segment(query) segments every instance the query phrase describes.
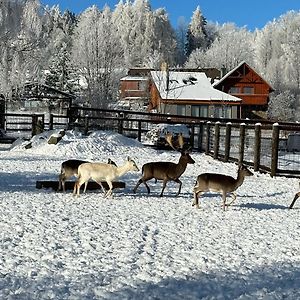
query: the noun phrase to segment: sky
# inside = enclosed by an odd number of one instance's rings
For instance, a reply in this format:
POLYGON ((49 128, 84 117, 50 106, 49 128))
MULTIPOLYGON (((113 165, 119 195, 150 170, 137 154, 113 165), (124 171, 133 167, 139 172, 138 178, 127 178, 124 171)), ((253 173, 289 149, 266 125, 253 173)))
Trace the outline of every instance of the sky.
MULTIPOLYGON (((183 16, 188 23, 190 20, 193 12, 199 4, 199 6, 204 16, 209 21, 216 22, 220 24, 231 22, 235 23, 239 27, 247 26, 245 27, 249 30, 253 30, 256 28, 262 29, 268 22, 278 18, 283 14, 291 10, 300 11, 300 0, 253 0, 249 2, 237 0, 205 0, 201 1, 193 0, 184 1, 164 0, 150 0, 152 9, 156 9, 162 7, 166 8, 173 26, 176 27, 179 18, 183 16)), ((102 9, 106 3, 112 10, 119 1, 120 0, 108 0, 104 1, 96 0, 84 0, 80 1, 62 0, 42 0, 43 4, 52 6, 58 4, 62 10, 68 9, 77 14, 94 4, 102 9)))
MULTIPOLYGON (((199 152, 190 153, 195 163, 189 164, 180 178, 182 185, 181 193, 176 197, 179 185, 168 181, 163 197, 159 197, 162 187, 162 181, 148 181, 152 193, 147 194, 145 186, 141 184, 134 195, 132 190, 141 176, 141 167, 145 163, 153 161, 169 161, 177 163, 180 154, 173 151, 166 151, 144 146, 136 140, 107 131, 92 132, 88 137, 74 131, 67 131, 57 145, 46 143, 51 136, 58 136, 59 130, 45 132, 31 138, 32 148, 24 149, 29 141, 17 140, 10 150, 0 150, 0 299, 60 300, 65 299, 95 300, 104 299, 124 300, 157 299, 183 300, 216 299, 280 299, 291 300, 300 299, 300 234, 300 199, 297 200, 293 209, 287 209, 299 188, 299 179, 258 173, 246 178, 237 191, 237 200, 223 212, 221 195, 214 193, 204 193, 200 198, 200 209, 192 207, 194 183, 198 174, 204 172, 213 172, 236 177, 237 167, 234 163, 225 163, 199 152), (69 158, 94 160, 106 162, 109 157, 121 167, 128 156, 135 160, 140 171, 127 173, 117 180, 127 183, 124 189, 114 189, 112 198, 104 198, 100 190, 89 190, 74 198, 71 190, 56 192, 51 189, 36 189, 36 180, 57 180, 61 163, 69 158)), ((299 153, 286 156, 289 163, 299 161, 299 153)), ((246 147, 244 151, 253 153, 246 147)))

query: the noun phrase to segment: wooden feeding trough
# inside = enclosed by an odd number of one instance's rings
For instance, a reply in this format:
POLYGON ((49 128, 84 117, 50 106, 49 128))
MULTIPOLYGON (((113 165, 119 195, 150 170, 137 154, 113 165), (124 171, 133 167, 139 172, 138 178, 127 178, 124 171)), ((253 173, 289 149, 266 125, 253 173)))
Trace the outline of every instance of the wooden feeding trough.
MULTIPOLYGON (((59 183, 58 181, 36 181, 36 188, 38 189, 47 188, 51 188, 56 191, 58 191, 59 183)), ((100 185, 95 182, 91 181, 92 182, 88 182, 87 189, 88 190, 94 190, 101 189, 100 185)), ((73 190, 74 188, 75 181, 66 181, 65 184, 65 189, 68 190, 73 190)), ((113 182, 113 189, 120 188, 125 188, 125 182, 113 182)), ((102 182, 103 187, 107 190, 109 189, 108 185, 106 182, 102 182)), ((82 189, 84 186, 83 184, 82 189)))

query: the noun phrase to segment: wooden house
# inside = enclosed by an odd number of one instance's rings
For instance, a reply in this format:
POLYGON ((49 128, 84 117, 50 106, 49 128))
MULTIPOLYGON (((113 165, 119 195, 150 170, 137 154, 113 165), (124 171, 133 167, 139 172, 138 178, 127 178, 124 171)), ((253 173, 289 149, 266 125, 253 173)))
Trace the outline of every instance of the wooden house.
POLYGON ((6 108, 6 112, 21 112, 19 111, 30 113, 51 113, 55 114, 66 115, 68 109, 71 105, 73 100, 76 99, 74 95, 64 92, 44 84, 34 83, 27 83, 20 89, 13 91, 12 99, 7 99, 6 108))
POLYGON ((167 71, 151 71, 150 96, 150 100, 148 110, 162 113, 166 113, 184 116, 206 117, 225 118, 237 118, 240 113, 240 109, 241 99, 232 95, 227 94, 212 87, 210 81, 204 72, 180 72, 165 70, 167 71))
MULTIPOLYGON (((129 70, 127 76, 121 78, 120 83, 120 99, 118 103, 118 107, 123 108, 134 110, 136 109, 141 110, 148 111, 153 109, 153 107, 149 100, 154 98, 152 94, 154 92, 153 88, 153 79, 151 73, 155 69, 143 68, 133 68, 129 70)), ((220 80, 220 71, 214 68, 208 68, 206 69, 170 69, 170 71, 196 73, 204 72, 212 83, 216 78, 220 80)))
POLYGON ((267 108, 268 108, 269 96, 273 89, 258 73, 245 62, 243 61, 235 68, 226 74, 218 81, 213 84, 214 88, 224 92, 242 99, 241 108, 241 115, 238 117, 245 118, 257 118, 260 112, 266 112, 267 108))

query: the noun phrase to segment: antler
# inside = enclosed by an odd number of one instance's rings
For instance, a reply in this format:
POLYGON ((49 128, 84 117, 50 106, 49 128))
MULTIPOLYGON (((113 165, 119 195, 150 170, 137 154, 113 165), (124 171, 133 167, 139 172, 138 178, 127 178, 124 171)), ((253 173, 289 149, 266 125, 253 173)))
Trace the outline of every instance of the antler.
POLYGON ((167 133, 165 136, 165 139, 167 142, 171 147, 173 149, 176 151, 178 150, 173 146, 172 140, 173 136, 172 133, 168 132, 167 133))
POLYGON ((183 134, 180 132, 178 136, 178 144, 181 150, 182 149, 183 150, 184 145, 184 141, 183 134))

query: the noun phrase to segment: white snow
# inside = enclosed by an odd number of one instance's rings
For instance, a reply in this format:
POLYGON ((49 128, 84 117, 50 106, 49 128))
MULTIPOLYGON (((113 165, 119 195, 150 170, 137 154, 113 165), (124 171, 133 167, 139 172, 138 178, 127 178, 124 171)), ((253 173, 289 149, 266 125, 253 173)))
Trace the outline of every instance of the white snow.
POLYGON ((158 197, 163 183, 150 181, 151 194, 147 196, 145 187, 141 185, 135 195, 132 191, 141 173, 128 173, 120 179, 126 182, 126 189, 114 189, 114 197, 110 199, 103 198, 101 190, 90 191, 75 198, 69 190, 66 194, 48 189, 35 189, 36 180, 56 180, 63 161, 70 158, 104 160, 111 158, 120 166, 129 155, 141 167, 145 162, 162 160, 177 162, 180 154, 173 151, 159 151, 117 134, 108 132, 96 132, 88 137, 69 131, 57 145, 47 145, 47 138, 35 137, 30 149, 23 149, 27 142, 18 142, 12 150, 1 148, 0 153, 0 299, 292 299, 299 299, 300 265, 300 202, 296 202, 294 209, 287 209, 299 189, 299 180, 285 177, 272 178, 268 175, 258 173, 245 179, 244 184, 238 189, 236 202, 224 212, 221 206, 221 197, 216 194, 206 194, 201 197, 199 211, 192 206, 192 190, 197 175, 203 172, 216 172, 236 176, 237 165, 230 163, 223 163, 201 153, 191 153, 196 163, 188 166, 181 178, 183 184, 180 196, 175 198, 178 187, 177 183, 168 183, 163 198, 158 197))
POLYGON ((156 87, 159 92, 162 99, 170 100, 173 99, 177 100, 181 100, 210 101, 218 101, 222 102, 224 101, 239 102, 242 100, 239 98, 231 95, 218 90, 213 87, 204 72, 183 72, 169 71, 169 78, 167 78, 167 72, 163 71, 151 71, 151 75, 154 83, 156 87), (168 90, 166 84, 167 80, 169 83, 169 88, 168 90))

